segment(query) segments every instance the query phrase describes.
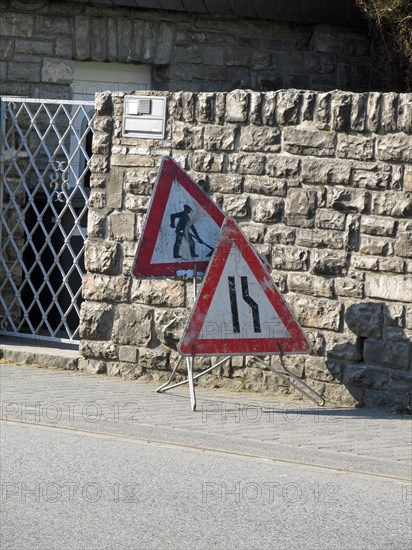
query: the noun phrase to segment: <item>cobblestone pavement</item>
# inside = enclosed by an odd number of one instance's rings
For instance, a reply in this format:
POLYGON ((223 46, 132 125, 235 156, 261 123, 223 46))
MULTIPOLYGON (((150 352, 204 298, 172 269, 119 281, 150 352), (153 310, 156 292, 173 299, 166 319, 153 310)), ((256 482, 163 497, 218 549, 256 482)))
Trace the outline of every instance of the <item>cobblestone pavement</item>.
POLYGON ((188 388, 184 387, 162 394, 155 393, 155 385, 130 380, 82 374, 78 372, 42 369, 25 366, 2 364, 0 368, 2 421, 43 424, 67 429, 90 431, 202 449, 206 449, 345 470, 368 473, 409 480, 411 475, 412 455, 412 426, 410 417, 365 409, 319 408, 303 400, 283 400, 279 397, 246 393, 234 393, 197 389, 198 412, 191 412, 188 388))

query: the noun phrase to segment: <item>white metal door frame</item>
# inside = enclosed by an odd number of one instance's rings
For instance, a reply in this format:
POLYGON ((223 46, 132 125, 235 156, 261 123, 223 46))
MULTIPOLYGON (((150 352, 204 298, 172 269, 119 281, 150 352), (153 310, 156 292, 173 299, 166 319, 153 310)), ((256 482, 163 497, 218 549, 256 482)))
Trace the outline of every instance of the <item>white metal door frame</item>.
POLYGON ((2 97, 0 101, 1 114, 0 203, 0 302, 0 334, 63 342, 76 342, 79 338, 79 323, 82 277, 84 273, 83 258, 88 202, 88 195, 84 181, 90 165, 90 151, 86 150, 86 136, 93 131, 94 101, 83 101, 26 99, 15 97, 2 97), (79 124, 79 119, 85 120, 87 124, 79 124))

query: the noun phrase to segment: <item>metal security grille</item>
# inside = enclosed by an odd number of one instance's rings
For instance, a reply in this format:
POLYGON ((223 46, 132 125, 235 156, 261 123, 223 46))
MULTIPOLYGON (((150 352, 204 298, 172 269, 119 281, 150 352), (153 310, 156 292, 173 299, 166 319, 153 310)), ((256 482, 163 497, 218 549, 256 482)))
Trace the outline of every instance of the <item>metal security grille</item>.
POLYGON ((1 222, 0 229, 0 334, 30 337, 46 340, 72 342, 79 339, 79 319, 82 277, 84 272, 83 252, 86 235, 90 171, 91 141, 93 130, 94 102, 35 100, 8 97, 1 100, 0 193, 1 222))

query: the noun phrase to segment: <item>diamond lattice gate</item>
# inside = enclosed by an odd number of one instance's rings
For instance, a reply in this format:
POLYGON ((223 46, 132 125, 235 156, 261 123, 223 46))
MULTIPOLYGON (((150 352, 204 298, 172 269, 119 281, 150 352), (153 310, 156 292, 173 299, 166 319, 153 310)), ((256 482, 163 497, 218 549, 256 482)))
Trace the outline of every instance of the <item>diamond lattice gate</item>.
POLYGON ((35 338, 45 340, 74 342, 79 339, 79 320, 82 278, 84 271, 83 253, 86 234, 90 171, 91 144, 93 131, 94 102, 35 100, 16 98, 3 98, 1 102, 0 193, 1 220, 0 231, 0 334, 35 338))

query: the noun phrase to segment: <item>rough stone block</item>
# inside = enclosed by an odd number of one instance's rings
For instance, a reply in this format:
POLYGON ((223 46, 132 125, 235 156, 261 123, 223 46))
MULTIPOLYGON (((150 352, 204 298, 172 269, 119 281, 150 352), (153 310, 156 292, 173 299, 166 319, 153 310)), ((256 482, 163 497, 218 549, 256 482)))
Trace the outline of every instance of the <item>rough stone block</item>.
POLYGON ((394 237, 396 229, 396 221, 392 219, 387 219, 380 216, 369 216, 363 215, 361 219, 361 232, 371 235, 378 236, 394 237))
POLYGON ((273 128, 254 126, 248 126, 242 127, 240 139, 240 150, 249 151, 272 152, 272 153, 279 152, 281 148, 281 131, 277 128, 273 128))
POLYGON ((139 196, 127 194, 125 198, 125 208, 133 212, 141 212, 145 213, 147 210, 150 202, 150 198, 145 196, 139 196))
POLYGON ((281 91, 277 93, 277 102, 276 117, 280 125, 295 125, 299 123, 299 115, 303 98, 302 92, 294 90, 288 90, 286 91, 281 91))
POLYGON ((366 212, 368 203, 369 194, 361 190, 344 188, 340 188, 334 187, 328 191, 328 207, 343 213, 353 213, 357 212, 362 213, 366 212))
POLYGON ((92 341, 83 339, 80 342, 79 350, 82 356, 89 358, 96 358, 106 360, 112 360, 118 358, 118 347, 109 341, 92 341))
POLYGON ((126 302, 127 300, 129 287, 131 282, 130 277, 116 276, 109 276, 100 274, 86 273, 83 277, 83 286, 82 291, 84 299, 99 302, 126 302))
POLYGON ((332 95, 331 109, 332 117, 331 125, 332 129, 341 132, 347 132, 350 130, 351 114, 352 98, 352 94, 349 94, 341 92, 333 92, 332 95))
POLYGON ((152 309, 136 304, 122 304, 117 306, 113 326, 113 341, 121 345, 144 346, 148 346, 152 338, 152 325, 154 313, 152 309))
POLYGON ((356 386, 350 386, 346 387, 341 384, 326 383, 324 389, 323 396, 326 401, 331 403, 338 404, 345 407, 358 407, 363 405, 364 401, 364 389, 356 386))
POLYGON ((144 373, 143 369, 139 366, 133 363, 118 361, 108 361, 106 363, 108 376, 120 376, 123 378, 131 380, 142 378, 144 373))
POLYGON ((386 342, 382 340, 376 340, 371 338, 365 339, 364 348, 364 360, 368 363, 388 368, 408 370, 409 366, 409 358, 412 347, 410 342, 386 342))
POLYGON ((379 270, 382 272, 386 272, 403 273, 405 270, 405 263, 402 258, 394 257, 379 257, 379 270))
POLYGON ((278 155, 267 155, 267 173, 271 176, 277 178, 285 178, 290 181, 292 179, 296 179, 299 174, 299 168, 300 160, 296 158, 286 156, 278 155))
POLYGON ((383 305, 383 315, 384 327, 395 327, 402 328, 404 325, 404 315, 405 307, 400 304, 387 304, 389 303, 383 305))
POLYGON ((40 63, 30 62, 32 63, 22 63, 13 61, 8 64, 7 73, 8 79, 11 81, 35 82, 39 82, 41 73, 41 67, 40 63))
POLYGON ((243 178, 241 175, 229 174, 211 174, 209 177, 209 187, 211 192, 228 193, 241 193, 242 189, 243 178))
POLYGON ((108 38, 107 19, 104 17, 92 17, 91 22, 91 37, 92 55, 92 59, 98 61, 107 61, 108 55, 108 38))
POLYGON ((185 307, 185 289, 182 281, 160 280, 134 280, 132 285, 131 296, 131 301, 143 303, 149 305, 153 305, 165 307, 185 307))
POLYGON ((287 182, 284 180, 277 179, 266 176, 245 176, 244 181, 244 190, 245 192, 271 196, 278 196, 282 197, 286 195, 287 186, 287 182))
POLYGON ((74 38, 76 57, 77 60, 86 60, 91 58, 91 49, 90 38, 91 34, 89 26, 90 22, 88 17, 79 15, 81 16, 75 16, 74 21, 74 26, 75 36, 74 38))
POLYGON ((353 94, 352 99, 351 124, 351 129, 357 132, 364 132, 366 128, 367 113, 368 99, 368 94, 364 93, 365 94, 353 94))
POLYGON ((230 171, 242 174, 258 175, 262 175, 265 171, 265 167, 266 159, 265 155, 259 154, 233 154, 230 159, 230 171))
POLYGON ((330 209, 322 209, 317 209, 316 213, 315 226, 322 229, 326 229, 342 231, 345 227, 345 215, 330 209))
POLYGON ((296 234, 296 244, 300 246, 311 248, 322 248, 343 249, 345 244, 344 239, 344 233, 337 231, 329 231, 317 229, 297 229, 296 234))
POLYGON ((363 168, 357 168, 361 165, 356 165, 352 172, 352 181, 354 186, 362 188, 384 190, 388 189, 391 179, 391 170, 388 164, 382 166, 374 164, 367 166, 363 165, 363 168))
POLYGON ((85 251, 85 265, 87 270, 93 272, 97 272, 109 275, 116 275, 119 273, 120 265, 120 259, 121 253, 120 244, 115 242, 99 241, 93 241, 89 240, 86 244, 85 251))
POLYGON ((93 359, 88 358, 80 357, 78 363, 78 370, 85 373, 90 374, 107 374, 107 365, 105 361, 93 359))
POLYGON ((249 197, 244 195, 225 195, 223 201, 223 209, 227 215, 232 216, 238 218, 243 218, 248 216, 250 211, 250 204, 249 197))
POLYGON ((362 235, 361 238, 361 242, 359 251, 361 254, 374 255, 380 255, 385 256, 392 255, 394 247, 392 241, 381 237, 374 237, 362 235))
POLYGON ((287 127, 283 129, 283 137, 284 149, 286 152, 298 155, 309 155, 325 157, 334 156, 336 145, 336 134, 333 132, 328 132, 319 130, 317 131, 300 128, 299 129, 287 127))
POLYGON ((154 348, 150 349, 143 347, 139 348, 139 366, 145 369, 162 370, 167 370, 169 367, 169 361, 170 351, 166 348, 161 345, 154 348))
POLYGON ((368 303, 360 303, 354 304, 346 310, 345 319, 349 329, 357 335, 366 338, 381 338, 383 321, 383 304, 370 302, 368 303))
POLYGON ((111 136, 105 133, 100 132, 96 130, 93 136, 92 149, 93 154, 105 155, 109 154, 110 150, 111 140, 111 136))
POLYGON ((272 247, 272 264, 275 269, 297 271, 306 270, 308 266, 309 256, 309 250, 301 248, 277 245, 272 247))
POLYGON ((262 224, 259 224, 247 222, 240 225, 242 231, 245 235, 248 240, 252 243, 263 243, 266 229, 266 226, 262 224))
POLYGON ((288 225, 306 227, 314 225, 314 217, 316 206, 316 200, 317 196, 316 191, 305 189, 289 189, 285 205, 285 215, 288 225))
MULTIPOLYGON (((110 164, 108 156, 104 155, 93 154, 91 158, 91 169, 92 173, 109 173, 110 169, 110 164)), ((114 157, 112 157, 113 161, 115 161, 114 157)))
POLYGON ((284 225, 276 224, 272 226, 269 226, 266 233, 265 240, 267 243, 273 245, 273 244, 290 245, 294 244, 295 240, 295 230, 284 225))
POLYGON ((333 298, 334 294, 334 281, 331 279, 327 279, 308 274, 290 273, 288 276, 288 287, 291 292, 295 292, 301 294, 305 294, 320 297, 333 298))
POLYGON ((81 307, 80 324, 80 335, 81 339, 92 340, 110 340, 114 313, 114 307, 108 304, 92 302, 83 302, 81 307))
POLYGON ((402 257, 407 258, 412 258, 412 231, 408 231, 406 232, 400 232, 398 233, 395 245, 395 254, 402 257))
MULTIPOLYGON (((45 55, 52 55, 53 51, 53 41, 37 41, 21 39, 16 38, 15 43, 15 49, 16 53, 23 53, 45 55)), ((4 47, 2 54, 3 59, 8 58, 7 51, 11 49, 11 45, 2 39, 0 42, 0 46, 4 47)))
POLYGON ((169 63, 173 49, 173 46, 175 38, 175 26, 165 22, 161 22, 158 29, 158 39, 156 45, 155 52, 153 56, 153 63, 156 65, 165 65, 169 63))
POLYGON ((365 256, 352 255, 351 260, 351 267, 358 270, 362 270, 377 271, 379 268, 379 257, 365 256))
POLYGON ((345 364, 343 380, 344 384, 378 389, 386 388, 389 379, 389 375, 386 371, 364 363, 354 363, 350 364, 345 364))
POLYGON ((364 288, 363 275, 356 274, 346 278, 342 279, 336 279, 335 283, 336 292, 339 297, 364 298, 364 288))
POLYGON ((377 92, 370 92, 368 95, 368 102, 367 109, 368 115, 366 123, 367 127, 366 129, 370 131, 375 133, 379 130, 380 126, 381 106, 382 98, 382 94, 377 92))
POLYGON ((354 334, 349 332, 340 333, 332 332, 324 332, 325 340, 325 352, 328 359, 343 361, 362 361, 362 340, 354 334))
POLYGON ((389 133, 396 132, 396 117, 398 102, 398 93, 384 93, 381 97, 380 129, 380 133, 389 133))
POLYGON ((191 159, 191 167, 195 170, 201 172, 222 172, 225 160, 225 154, 208 153, 202 152, 197 152, 192 154, 191 159))
POLYGON ((397 116, 397 130, 400 132, 404 132, 407 134, 412 134, 412 103, 410 94, 399 94, 399 98, 397 116))
POLYGON ((372 194, 371 210, 371 214, 403 218, 410 218, 412 215, 412 195, 403 194, 392 192, 377 192, 372 194))
POLYGON ((380 160, 392 162, 403 162, 412 163, 412 136, 404 134, 390 134, 388 135, 377 137, 377 156, 380 160))
POLYGON ((252 206, 252 220, 255 222, 272 222, 281 221, 283 213, 283 200, 279 198, 271 198, 254 198, 251 200, 252 206))
POLYGON ((334 250, 317 250, 313 252, 312 261, 312 272, 316 275, 331 277, 342 277, 346 275, 347 271, 347 253, 334 250))
POLYGON ((208 125, 205 128, 205 149, 212 151, 233 151, 235 147, 235 138, 237 130, 236 128, 231 126, 227 127, 208 125))
POLYGON ((396 410, 397 409, 403 410, 407 407, 410 407, 410 401, 409 396, 399 394, 395 391, 387 391, 364 388, 364 399, 363 403, 365 407, 375 409, 379 408, 396 410))
POLYGON ((183 332, 184 327, 187 321, 188 312, 184 309, 162 309, 158 307, 155 310, 155 322, 157 337, 163 344, 170 348, 175 350, 183 332))
POLYGON ((276 92, 268 91, 263 96, 262 121, 264 125, 273 126, 276 122, 276 92))
POLYGON ((409 276, 386 274, 367 274, 366 275, 365 293, 367 297, 393 301, 399 301, 408 303, 412 303, 412 278, 409 276))
POLYGON ((202 148, 203 142, 203 128, 189 125, 185 122, 180 122, 174 121, 172 129, 172 144, 174 148, 181 149, 198 149, 202 148))
POLYGON ((339 136, 337 148, 337 156, 341 158, 363 160, 372 160, 374 155, 374 139, 361 136, 361 137, 345 134, 340 134, 339 136))
POLYGON ((340 364, 329 361, 325 361, 325 359, 321 357, 312 357, 314 356, 305 358, 305 375, 307 379, 313 380, 317 380, 325 382, 330 382, 339 380, 341 371, 342 368, 340 364))
POLYGON ((387 341, 402 342, 407 342, 412 346, 412 331, 408 331, 403 329, 399 327, 387 327, 383 329, 383 340, 387 341))
POLYGON ((338 331, 340 326, 341 318, 342 305, 337 301, 320 298, 306 297, 289 293, 287 297, 288 302, 295 314, 299 323, 306 327, 317 328, 338 331))
POLYGON ((1 34, 6 36, 29 37, 33 36, 34 28, 34 15, 31 14, 14 12, 15 13, 7 13, 6 11, 2 11, 1 32, 1 34))
POLYGON ((131 241, 135 240, 135 216, 133 213, 123 212, 116 212, 111 214, 109 218, 109 234, 110 238, 114 241, 131 241))
POLYGON ((118 359, 123 362, 138 363, 139 359, 139 351, 137 347, 131 346, 119 346, 118 351, 118 359))
POLYGON ((249 96, 248 92, 241 90, 235 90, 227 94, 226 99, 226 122, 246 122, 248 114, 249 96))

